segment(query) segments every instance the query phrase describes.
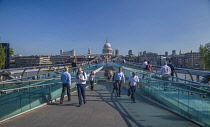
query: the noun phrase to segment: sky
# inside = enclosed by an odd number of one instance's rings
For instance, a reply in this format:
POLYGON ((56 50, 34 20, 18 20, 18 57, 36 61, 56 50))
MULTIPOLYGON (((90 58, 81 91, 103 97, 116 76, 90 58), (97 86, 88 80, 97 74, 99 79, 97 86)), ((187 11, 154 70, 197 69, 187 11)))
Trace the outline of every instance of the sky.
POLYGON ((184 53, 192 51, 198 51, 199 46, 210 42, 210 0, 0 0, 0 43, 10 43, 10 47, 14 49, 15 54, 30 55, 58 55, 60 50, 76 50, 76 55, 88 54, 87 53, 89 46, 91 49, 93 54, 100 54, 107 38, 111 45, 113 50, 118 49, 122 55, 128 54, 128 50, 132 50, 136 56, 140 51, 155 52, 153 53, 164 54, 166 50, 171 54, 172 50, 176 50, 178 54, 180 49, 184 53))

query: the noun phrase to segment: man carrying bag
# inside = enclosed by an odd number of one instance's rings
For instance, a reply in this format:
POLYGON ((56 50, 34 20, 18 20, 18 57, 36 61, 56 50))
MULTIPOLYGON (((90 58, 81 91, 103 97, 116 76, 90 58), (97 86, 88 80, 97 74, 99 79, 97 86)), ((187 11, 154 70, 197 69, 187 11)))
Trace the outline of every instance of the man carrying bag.
POLYGON ((134 73, 133 71, 132 76, 129 77, 128 90, 129 90, 128 94, 128 96, 130 92, 131 96, 131 102, 132 100, 134 104, 135 102, 135 95, 136 87, 138 86, 139 89, 139 80, 138 75, 137 77, 135 71, 134 73))

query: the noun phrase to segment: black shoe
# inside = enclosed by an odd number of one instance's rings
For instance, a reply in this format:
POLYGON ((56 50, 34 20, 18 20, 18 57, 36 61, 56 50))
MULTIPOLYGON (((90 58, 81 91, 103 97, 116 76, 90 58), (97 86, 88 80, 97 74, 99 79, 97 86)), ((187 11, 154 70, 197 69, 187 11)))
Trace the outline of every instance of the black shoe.
POLYGON ((121 95, 118 96, 121 97, 121 95))
POLYGON ((60 100, 60 104, 63 104, 63 100, 60 100))
POLYGON ((83 103, 86 104, 86 100, 83 100, 83 103))
POLYGON ((83 105, 81 104, 80 104, 76 107, 81 107, 83 105))
POLYGON ((134 99, 133 102, 134 103, 136 103, 134 99))
POLYGON ((67 100, 70 101, 71 101, 71 97, 70 99, 67 100))

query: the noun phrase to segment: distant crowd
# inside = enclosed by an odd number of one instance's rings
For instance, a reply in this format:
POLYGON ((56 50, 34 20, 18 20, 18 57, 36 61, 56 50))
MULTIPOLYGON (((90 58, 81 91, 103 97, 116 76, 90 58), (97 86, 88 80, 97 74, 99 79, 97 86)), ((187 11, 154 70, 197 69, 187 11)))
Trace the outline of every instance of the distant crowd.
MULTIPOLYGON (((164 62, 164 65, 161 67, 160 72, 161 75, 169 75, 174 76, 174 68, 175 70, 173 63, 172 65, 172 61, 170 59, 168 65, 167 62, 164 62)), ((144 60, 143 65, 142 63, 142 68, 149 71, 153 71, 152 66, 149 61, 144 60)))
MULTIPOLYGON (((170 59, 168 63, 166 62, 165 61, 163 66, 161 66, 160 73, 162 75, 167 75, 174 76, 174 68, 175 70, 174 65, 170 59)), ((153 67, 150 63, 150 61, 147 61, 145 59, 141 66, 141 68, 145 69, 143 70, 151 71, 152 72, 153 71, 153 67)), ((124 66, 126 63, 125 59, 124 58, 122 62, 124 66)), ((115 60, 112 61, 115 62, 115 60)))

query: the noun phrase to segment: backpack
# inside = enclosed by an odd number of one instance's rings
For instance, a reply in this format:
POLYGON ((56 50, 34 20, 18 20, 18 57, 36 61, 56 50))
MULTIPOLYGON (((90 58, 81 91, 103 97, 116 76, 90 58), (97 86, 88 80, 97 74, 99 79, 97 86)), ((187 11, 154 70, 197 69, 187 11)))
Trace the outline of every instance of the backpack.
MULTIPOLYGON (((85 79, 86 77, 85 76, 85 72, 83 70, 83 75, 85 79)), ((77 71, 77 75, 78 77, 78 73, 77 71)))

